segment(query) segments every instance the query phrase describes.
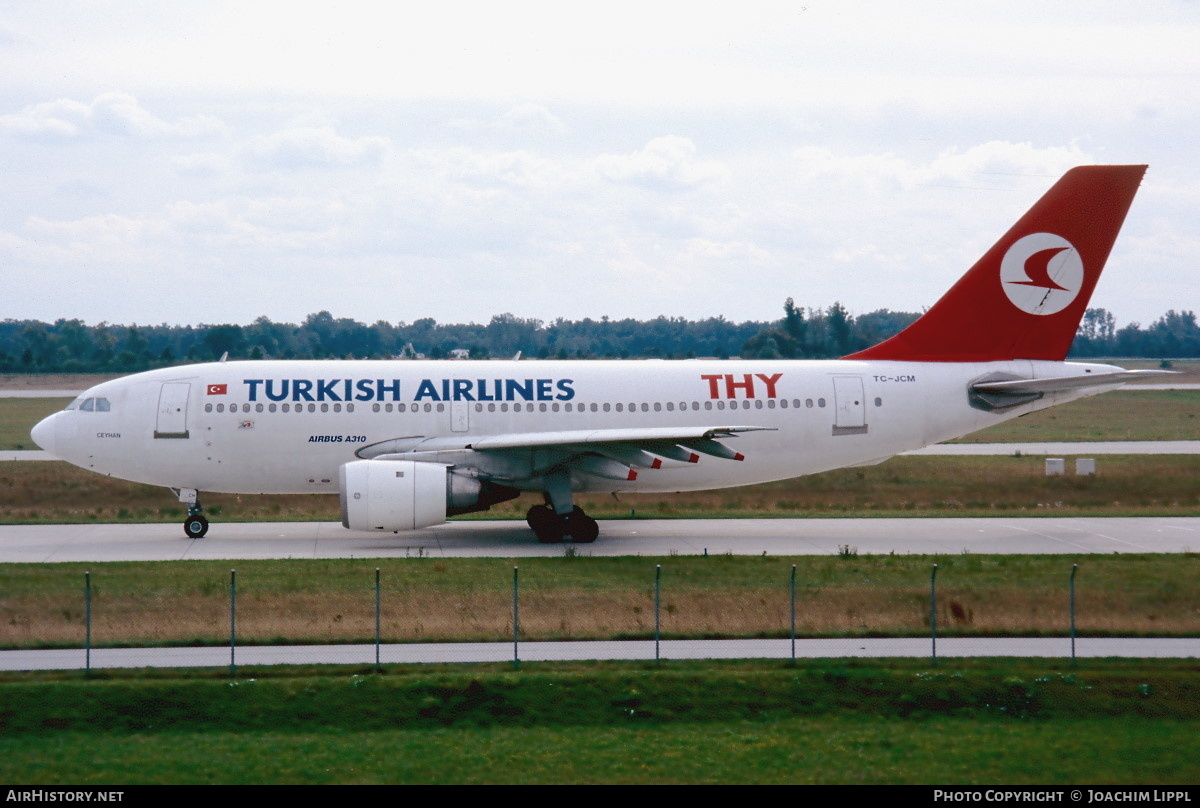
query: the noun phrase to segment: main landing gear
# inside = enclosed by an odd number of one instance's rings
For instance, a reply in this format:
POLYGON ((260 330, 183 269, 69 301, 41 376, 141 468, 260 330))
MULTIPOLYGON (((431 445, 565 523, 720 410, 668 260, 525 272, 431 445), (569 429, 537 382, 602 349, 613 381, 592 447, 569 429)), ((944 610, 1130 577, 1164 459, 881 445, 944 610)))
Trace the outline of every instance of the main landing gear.
POLYGON ((179 501, 187 505, 187 516, 183 524, 184 532, 189 538, 196 539, 204 537, 209 527, 209 522, 203 514, 203 509, 199 501, 198 492, 194 489, 179 489, 177 494, 179 501))
POLYGON ((570 479, 568 473, 560 472, 549 477, 545 494, 546 504, 534 506, 527 512, 527 522, 540 543, 560 543, 568 540, 578 543, 593 543, 599 535, 599 523, 577 506, 573 505, 570 479))
POLYGON ((599 530, 598 522, 576 506, 565 515, 561 516, 555 512, 553 508, 547 505, 535 505, 527 512, 527 522, 540 543, 561 543, 569 540, 578 543, 593 543, 598 536, 599 530))

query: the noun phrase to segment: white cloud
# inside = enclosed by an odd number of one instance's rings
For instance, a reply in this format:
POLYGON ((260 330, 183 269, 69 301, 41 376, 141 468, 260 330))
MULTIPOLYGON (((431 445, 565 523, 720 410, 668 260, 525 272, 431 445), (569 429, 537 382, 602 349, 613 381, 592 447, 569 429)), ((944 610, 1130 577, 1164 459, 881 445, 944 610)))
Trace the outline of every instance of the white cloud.
POLYGON ((501 128, 520 132, 562 134, 568 129, 563 122, 549 111, 546 107, 534 104, 520 104, 511 108, 498 120, 496 125, 501 128))
POLYGON ((124 93, 110 92, 98 96, 89 105, 66 98, 27 107, 20 112, 0 116, 0 133, 29 137, 69 138, 88 134, 101 133, 138 138, 193 138, 225 134, 226 128, 222 122, 210 116, 195 116, 168 122, 146 110, 133 96, 124 93))
POLYGON ((245 153, 255 167, 261 169, 284 168, 344 168, 377 166, 381 163, 390 145, 390 140, 382 137, 347 138, 339 135, 330 127, 300 127, 285 130, 270 135, 254 137, 246 144, 245 153))
POLYGON ((170 162, 180 174, 199 176, 214 176, 224 174, 232 168, 232 161, 225 155, 217 153, 194 153, 173 157, 170 162))
POLYGON ((626 155, 602 155, 595 160, 595 167, 601 176, 611 181, 631 183, 657 189, 679 189, 692 188, 709 182, 723 180, 728 174, 727 168, 718 161, 696 159, 697 147, 690 139, 677 136, 663 136, 651 140, 639 151, 626 155))

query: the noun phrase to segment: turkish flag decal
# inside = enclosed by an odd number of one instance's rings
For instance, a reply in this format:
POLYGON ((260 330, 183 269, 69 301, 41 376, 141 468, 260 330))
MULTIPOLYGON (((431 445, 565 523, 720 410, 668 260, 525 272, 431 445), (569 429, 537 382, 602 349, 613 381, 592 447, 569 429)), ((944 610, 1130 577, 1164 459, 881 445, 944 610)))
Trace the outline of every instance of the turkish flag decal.
POLYGON ((209 384, 207 387, 207 395, 227 395, 227 384, 209 384))

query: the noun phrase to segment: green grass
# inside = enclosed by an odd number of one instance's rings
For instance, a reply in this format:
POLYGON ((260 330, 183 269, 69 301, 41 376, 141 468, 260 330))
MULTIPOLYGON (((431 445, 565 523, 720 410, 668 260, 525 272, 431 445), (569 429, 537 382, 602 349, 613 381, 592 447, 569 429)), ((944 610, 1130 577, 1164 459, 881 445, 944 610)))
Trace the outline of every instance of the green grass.
POLYGON ((52 413, 64 409, 70 402, 71 398, 0 398, 0 450, 34 450, 38 448, 30 436, 30 431, 36 423, 52 413))
POLYGON ((362 671, 263 670, 232 680, 215 675, 159 673, 145 680, 130 672, 88 680, 69 674, 0 677, 0 780, 15 784, 258 783, 1004 783, 1018 784, 1189 783, 1200 777, 1193 741, 1200 724, 1200 689, 1194 663, 1088 661, 1073 670, 1019 661, 957 662, 934 669, 918 661, 864 662, 815 661, 792 668, 781 662, 545 664, 525 666, 519 673, 496 666, 387 669, 381 676, 362 671))
MULTIPOLYGON (((655 624, 653 590, 655 567, 661 565, 660 628, 665 637, 788 637, 790 570, 796 565, 797 633, 804 637, 927 636, 930 565, 938 563, 939 633, 946 636, 1065 636, 1069 625, 1067 589, 1072 563, 1078 561, 1076 630, 1086 636, 1200 636, 1200 555, 1019 556, 950 554, 941 556, 755 556, 605 557, 413 559, 244 561, 237 562, 238 644, 370 642, 375 632, 374 569, 380 568, 382 627, 384 642, 505 641, 511 638, 512 568, 519 562, 521 633, 525 640, 652 638, 655 624)), ((81 647, 84 639, 84 571, 89 569, 92 588, 92 641, 96 646, 217 645, 229 642, 229 562, 225 561, 15 564, 0 566, 0 648, 81 647)))
POLYGON ((972 434, 954 442, 1136 441, 1200 440, 1200 390, 1138 390, 1129 388, 1079 400, 1033 413, 972 434))

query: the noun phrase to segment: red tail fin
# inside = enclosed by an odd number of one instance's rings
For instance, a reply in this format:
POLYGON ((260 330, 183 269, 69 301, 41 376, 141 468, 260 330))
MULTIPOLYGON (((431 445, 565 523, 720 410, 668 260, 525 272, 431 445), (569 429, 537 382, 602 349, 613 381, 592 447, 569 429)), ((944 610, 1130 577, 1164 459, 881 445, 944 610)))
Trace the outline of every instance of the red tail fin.
POLYGON ((931 309, 905 330, 882 343, 845 358, 860 359, 962 362, 1019 359, 1064 360, 1093 291, 1147 166, 1083 166, 1068 171, 931 309))

